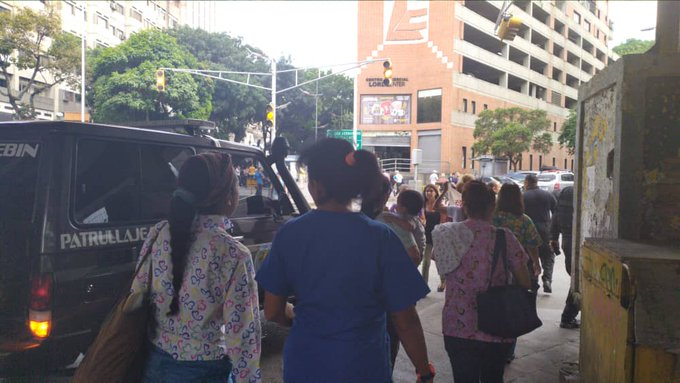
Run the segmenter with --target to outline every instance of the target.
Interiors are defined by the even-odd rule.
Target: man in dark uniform
[[[562,236],[562,249],[564,253],[567,273],[571,276],[572,256],[572,230],[573,208],[573,186],[568,186],[563,189],[560,194],[557,201],[557,210],[552,218],[550,234],[550,245],[555,251],[555,253],[559,253],[559,244],[558,240],[560,233]],[[565,307],[562,313],[560,327],[564,328],[573,329],[579,328],[580,324],[576,317],[579,312],[579,305],[575,302],[571,288],[567,297]]]
[[[542,244],[539,248],[539,256],[543,272],[542,280],[544,292],[549,293],[553,292],[551,286],[555,255],[548,245],[549,241],[549,234],[551,222],[551,214],[554,214],[557,206],[557,202],[554,196],[549,192],[539,189],[537,185],[537,176],[530,174],[525,177],[524,186],[525,190],[523,197],[525,212],[532,220],[542,240]]]

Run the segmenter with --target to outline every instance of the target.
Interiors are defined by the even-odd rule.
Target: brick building
[[[514,1],[508,12],[522,19],[523,25],[515,40],[501,42],[494,34],[494,25],[503,1],[466,0],[461,1],[391,1],[358,3],[358,60],[381,58],[390,58],[393,65],[393,84],[388,87],[382,86],[383,68],[378,64],[367,65],[360,72],[357,80],[358,106],[358,128],[362,131],[364,148],[374,151],[381,159],[410,158],[411,149],[423,148],[423,163],[418,172],[475,172],[475,154],[472,150],[474,124],[478,113],[485,109],[516,107],[546,110],[550,119],[554,145],[550,153],[523,153],[520,169],[538,170],[541,164],[573,169],[573,159],[556,141],[569,109],[576,106],[577,88],[617,57],[608,44],[612,31],[612,24],[607,15],[608,1]]]

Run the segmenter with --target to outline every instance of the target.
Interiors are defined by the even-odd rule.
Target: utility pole
[[[81,35],[81,122],[85,122],[85,99],[86,101],[85,92],[85,64],[86,42],[86,30],[87,26],[86,13],[87,1],[84,1],[82,6],[83,18],[81,21],[82,22]]]

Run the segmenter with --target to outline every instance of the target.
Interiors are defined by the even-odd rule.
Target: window
[[[533,170],[533,156],[531,153],[529,156],[529,161],[530,165],[529,170]]]
[[[571,163],[571,171],[573,171],[574,167],[574,161],[572,158]]]
[[[232,153],[232,161],[234,165],[235,174],[237,175],[239,187],[239,202],[235,211],[232,213],[231,218],[249,217],[267,215],[271,214],[271,210],[257,201],[249,197],[256,196],[262,196],[275,200],[284,195],[280,180],[270,167],[256,157],[251,155]],[[294,210],[287,197],[282,197],[282,207],[286,215]]]
[[[556,166],[556,159],[554,156],[552,159],[552,165],[553,167]]]
[[[467,113],[468,111],[468,100],[465,98],[463,98],[463,112]]]
[[[562,174],[561,176],[561,180],[563,181],[572,182],[574,181],[574,175],[572,174]],[[566,160],[565,161],[566,163]]]
[[[580,25],[581,21],[581,16],[578,12],[574,11],[573,14],[573,19],[575,23]]]
[[[62,95],[62,100],[65,102],[75,102],[76,100],[76,93],[71,91],[66,90],[62,90],[63,96]]]
[[[557,130],[557,123],[555,122],[553,122],[553,129],[555,133]]]
[[[142,20],[142,13],[137,10],[133,8],[131,8],[130,11],[130,17],[131,17],[136,20],[141,22]]]
[[[543,159],[542,155],[539,155],[539,171],[543,165]]]
[[[97,14],[95,21],[96,24],[99,25],[105,29],[108,29],[108,21],[106,18],[99,14]]]
[[[483,104],[483,110],[488,110],[488,104]]]
[[[7,88],[8,80],[5,78],[0,78],[0,88]]]
[[[462,148],[462,169],[466,169],[467,167],[467,148],[468,147],[464,146]]]
[[[591,23],[589,21],[585,20],[584,21],[584,25],[585,29],[589,32],[591,31]]]
[[[124,14],[124,9],[122,5],[118,3],[114,2],[112,2],[111,7],[112,10],[119,13]]]
[[[127,222],[156,221],[167,215],[173,190],[175,189],[178,170],[187,158],[194,154],[192,149],[184,147],[84,139],[77,144],[76,170],[76,184],[74,190],[74,206],[73,215],[76,222],[82,224],[117,224]]]
[[[471,101],[471,104],[472,114],[476,114],[476,101]]]
[[[475,160],[474,162],[475,152],[473,147],[471,150],[471,169],[474,170],[475,168]]]
[[[426,90],[418,91],[417,110],[417,123],[422,123],[441,122],[442,104],[442,89],[432,89],[430,90]]]

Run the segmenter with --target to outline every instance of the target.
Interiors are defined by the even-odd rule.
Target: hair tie
[[[177,188],[173,193],[173,197],[176,197],[182,200],[188,204],[192,206],[195,202],[195,195],[191,192],[183,188]]]
[[[345,163],[350,167],[355,165],[356,161],[354,155],[355,151],[350,151],[345,157]]]

